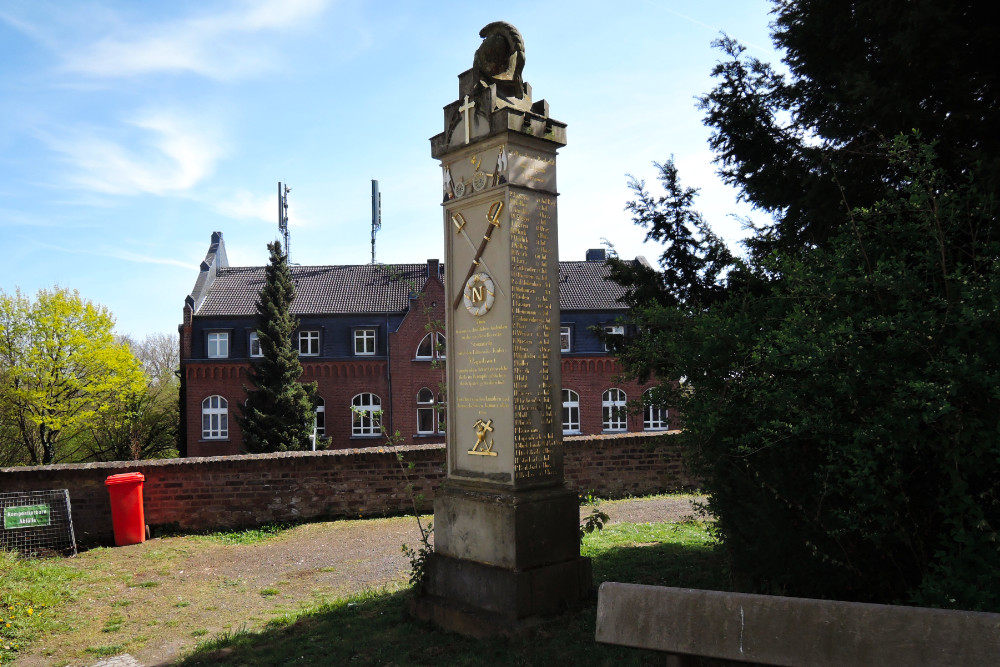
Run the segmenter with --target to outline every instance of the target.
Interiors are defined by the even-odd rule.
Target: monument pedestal
[[[544,617],[574,606],[590,594],[591,564],[579,555],[579,509],[577,495],[563,485],[558,237],[557,220],[556,153],[566,142],[566,125],[550,117],[546,101],[532,101],[530,86],[520,77],[524,62],[524,41],[514,26],[496,21],[479,31],[483,41],[474,58],[473,68],[459,75],[459,98],[444,107],[444,131],[431,139],[431,154],[441,161],[446,267],[447,480],[435,496],[434,554],[429,558],[423,594],[414,602],[413,613],[442,627],[474,636],[512,634]]]
[[[449,481],[437,493],[435,499],[435,552],[429,562],[425,592],[414,604],[414,615],[452,631],[479,637],[515,634],[541,617],[556,614],[576,606],[589,596],[592,582],[590,560],[579,556],[579,501],[574,491],[561,487],[514,491],[503,488],[491,489]]]

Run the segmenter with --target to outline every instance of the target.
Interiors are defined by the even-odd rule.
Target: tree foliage
[[[621,354],[629,374],[682,380],[668,390],[684,421],[683,439],[709,491],[718,534],[740,586],[761,592],[883,602],[908,602],[969,609],[1000,610],[1000,361],[1000,276],[996,200],[1000,154],[992,122],[999,114],[996,68],[975,58],[996,28],[983,3],[933,1],[887,6],[883,3],[786,0],[776,4],[775,41],[785,49],[788,78],[751,59],[730,39],[719,43],[728,58],[716,68],[717,87],[702,99],[722,173],[748,201],[773,215],[774,223],[754,230],[745,258],[726,258],[681,193],[674,171],[661,169],[666,195],[657,199],[633,181],[635,220],[667,245],[659,272],[638,272],[616,262],[616,278],[625,285],[638,336]]]
[[[175,373],[179,363],[178,337],[152,333],[139,342],[124,336],[120,341],[130,349],[141,365],[145,378],[145,387],[141,393],[124,396],[113,403],[92,424],[79,444],[86,460],[113,461],[176,457],[179,426],[179,381]]]
[[[78,455],[71,446],[80,441],[84,432],[106,416],[116,404],[133,400],[144,392],[143,373],[138,362],[126,346],[116,342],[113,335],[114,320],[105,308],[83,300],[77,292],[56,287],[52,290],[40,290],[34,302],[17,291],[12,296],[0,291],[0,403],[3,414],[3,437],[17,443],[16,452],[8,451],[8,457],[38,465],[56,462]]]
[[[287,261],[278,241],[268,245],[271,260],[265,270],[265,284],[261,290],[256,306],[258,313],[258,335],[262,358],[251,365],[250,380],[256,389],[246,389],[248,397],[239,420],[246,449],[252,453],[310,449],[314,422],[317,391],[315,383],[305,384],[297,381],[303,372],[293,338],[298,323],[291,313],[291,305],[295,297],[295,287]]]
[[[786,77],[748,54],[736,41],[725,37],[717,43],[727,57],[714,68],[717,86],[700,100],[708,123],[714,129],[711,144],[724,179],[738,187],[747,201],[773,214],[777,223],[752,237],[750,247],[762,257],[776,248],[821,243],[845,223],[847,213],[852,207],[869,206],[880,199],[885,187],[902,187],[907,172],[890,163],[883,146],[895,136],[915,130],[936,143],[941,168],[954,182],[973,169],[980,175],[980,187],[994,192],[1000,182],[1000,136],[994,131],[1000,115],[1000,87],[989,49],[998,26],[992,4],[978,0],[922,0],[918,2],[886,3],[875,0],[775,0],[773,36],[791,73]]]

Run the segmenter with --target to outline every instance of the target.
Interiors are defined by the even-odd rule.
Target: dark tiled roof
[[[618,284],[607,279],[610,274],[610,268],[602,261],[561,261],[559,266],[560,280],[560,307],[562,311],[579,310],[623,310],[627,308],[617,300],[626,293],[624,288]]]
[[[339,266],[290,266],[297,292],[291,310],[294,315],[403,312],[407,309],[411,286],[420,289],[426,281],[427,264],[396,265],[391,267],[368,264]],[[256,315],[255,302],[265,279],[264,266],[256,267],[232,267],[220,269],[196,315],[215,316]]]
[[[427,264],[413,264],[386,266],[366,264],[339,266],[291,266],[291,272],[296,283],[297,295],[292,305],[293,315],[406,312],[411,289],[422,289],[427,277]],[[625,292],[622,287],[606,279],[610,271],[603,262],[591,261],[560,261],[560,309],[565,310],[619,310],[625,307],[616,300]],[[258,293],[264,282],[264,267],[221,267],[196,315],[202,316],[235,316],[256,314],[255,304]]]

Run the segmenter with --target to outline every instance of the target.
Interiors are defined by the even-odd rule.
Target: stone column
[[[564,486],[562,456],[556,165],[557,149],[566,144],[565,124],[550,118],[546,102],[532,103],[530,87],[519,78],[524,58],[522,38],[510,24],[494,23],[483,29],[484,42],[476,54],[473,69],[459,75],[459,98],[444,108],[445,131],[431,139],[433,155],[442,165],[447,299],[447,479],[435,496],[435,552],[430,564],[426,592],[414,607],[420,616],[473,636],[510,633],[529,618],[558,612],[579,602],[591,588],[590,563],[579,555],[579,512],[577,494]]]

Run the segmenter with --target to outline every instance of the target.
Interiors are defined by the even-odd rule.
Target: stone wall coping
[[[996,663],[1000,652],[1000,614],[750,594],[605,582],[599,588],[596,633],[597,642],[657,650],[676,654],[772,665],[809,665],[815,667],[894,665],[921,665],[976,666]]]
[[[53,464],[42,466],[23,466],[0,468],[0,474],[9,473],[44,472],[49,471],[125,470],[144,468],[160,468],[218,462],[225,463],[281,459],[350,456],[371,454],[378,455],[444,449],[445,443],[422,443],[417,445],[397,446],[381,446],[313,451],[291,451],[260,454],[248,454],[228,456],[193,457],[165,459],[149,459],[130,461],[120,461],[62,464]]]
[[[397,446],[379,446],[314,451],[293,451],[259,454],[248,454],[225,456],[193,457],[166,459],[147,459],[132,461],[51,464],[44,466],[20,466],[0,468],[0,474],[53,471],[120,470],[129,470],[143,468],[157,468],[215,462],[232,462],[277,459],[341,456],[352,456],[370,454],[378,455],[444,449],[444,442]],[[641,441],[681,433],[677,430],[664,431],[636,432],[565,436],[563,441],[572,443],[629,440]]]
[[[624,432],[618,433],[606,433],[590,435],[575,435],[562,437],[564,442],[597,442],[609,440],[614,440],[633,439],[637,440],[652,439],[680,434],[681,430],[665,430],[661,431]]]

